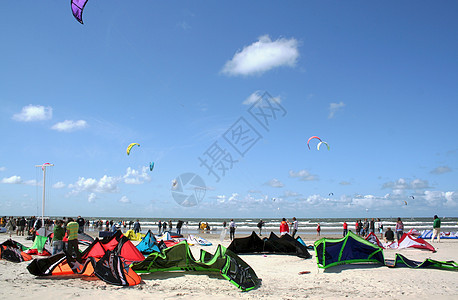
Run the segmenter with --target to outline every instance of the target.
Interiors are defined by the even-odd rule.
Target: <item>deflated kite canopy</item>
[[[125,286],[131,286],[139,284],[141,280],[140,276],[131,269],[125,262],[122,258],[111,251],[107,251],[103,257],[98,261],[93,258],[91,258],[93,265],[95,265],[94,269],[94,273],[97,277],[106,282],[114,285]]]
[[[385,249],[383,245],[377,237],[373,232],[371,232],[366,236],[365,240],[366,240],[379,247],[383,249]]]
[[[405,233],[404,233],[399,242],[394,242],[386,246],[389,248],[394,249],[399,249],[412,248],[428,250],[434,252],[436,252],[435,248],[430,244],[421,238],[417,238],[409,234]]]
[[[285,254],[296,255],[302,258],[310,258],[311,256],[308,251],[306,246],[290,236],[289,234],[286,234],[280,237],[280,238],[272,232],[268,238],[261,239],[257,234],[253,231],[251,235],[247,237],[239,238],[235,238],[227,248],[235,253],[268,253]]]
[[[159,249],[159,244],[154,236],[154,235],[149,229],[147,233],[145,236],[141,241],[136,247],[142,254],[150,254],[154,252],[161,252],[160,247]]]
[[[32,259],[32,257],[21,250],[27,248],[21,244],[20,243],[10,239],[0,244],[0,259],[4,259],[9,261],[18,263],[19,262],[27,261]]]
[[[111,251],[121,258],[127,265],[133,262],[144,260],[144,257],[130,241],[126,237],[122,235],[121,231],[118,231],[108,239],[101,241],[97,238],[86,250],[81,253],[81,257],[83,262],[83,268],[71,268],[75,267],[74,263],[69,261],[74,261],[74,259],[70,259],[65,253],[59,253],[51,257],[40,259],[34,259],[27,268],[31,274],[38,276],[63,275],[76,274],[83,274],[88,275],[86,269],[88,268],[93,269],[94,262],[104,257],[107,251]]]
[[[458,264],[453,261],[439,261],[428,258],[423,261],[424,262],[419,262],[408,259],[404,256],[396,252],[396,256],[394,261],[385,260],[386,266],[391,267],[407,267],[415,269],[422,268],[434,268],[441,269],[458,271]]]
[[[336,265],[354,263],[372,262],[384,264],[384,259],[383,250],[377,246],[351,232],[349,232],[346,237],[339,239],[331,239],[323,238],[315,242],[314,245],[318,266],[325,269]]]
[[[221,272],[222,276],[242,290],[247,291],[256,288],[261,282],[252,268],[233,252],[219,245],[214,255],[203,250],[201,250],[200,260],[196,260],[193,256],[186,241],[183,241],[173,246],[163,250],[161,253],[155,252],[146,257],[144,261],[132,264],[132,269],[138,273],[148,273],[162,271],[207,271]]]

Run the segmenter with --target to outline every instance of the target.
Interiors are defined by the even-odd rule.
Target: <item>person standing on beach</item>
[[[293,229],[292,236],[294,239],[296,232],[297,234],[298,228],[298,222],[296,218],[294,217],[293,216],[293,221],[292,225]]]
[[[178,220],[176,227],[177,233],[177,234],[181,234],[181,230],[183,223],[183,221],[182,220]]]
[[[171,220],[168,221],[168,226],[169,232],[172,232],[172,229],[173,225]]]
[[[317,236],[320,236],[321,228],[320,223],[318,223],[317,226],[316,231],[317,229]]]
[[[380,234],[380,237],[382,240],[383,236],[383,224],[381,220],[380,219],[380,218],[377,219],[377,223],[376,225]]]
[[[162,224],[162,229],[163,233],[162,231],[163,235],[166,231],[167,227],[167,223],[165,220]]]
[[[19,236],[21,236],[19,235],[24,236],[24,232],[26,224],[26,221],[24,217],[20,218],[22,219],[19,219],[17,226],[18,225],[17,235]]]
[[[363,231],[362,236],[365,237],[368,235],[369,231],[369,223],[366,217],[364,223],[363,227]]]
[[[345,237],[347,235],[348,231],[348,226],[346,222],[347,221],[344,221],[343,226],[343,237]]]
[[[158,234],[160,235],[161,234],[162,224],[160,219],[158,222]]]
[[[57,220],[56,219],[55,224],[53,231],[52,246],[52,255],[54,255],[63,251],[63,239],[65,235],[65,230],[62,226],[62,222],[61,220]]]
[[[437,242],[440,242],[440,232],[441,222],[440,218],[436,215],[434,217],[433,229],[433,233],[432,237],[431,242],[434,242],[434,239],[437,235]]]
[[[258,222],[257,226],[259,229],[259,235],[262,236],[262,228],[264,224],[264,222],[261,218],[259,222]]]
[[[232,241],[235,237],[235,231],[237,226],[236,225],[233,219],[232,218],[229,225],[230,233],[230,238]]]
[[[360,235],[359,223],[358,220],[355,222],[355,231],[358,236]]]
[[[79,215],[76,221],[77,222],[79,226],[78,233],[84,233],[85,219],[80,216]]]
[[[287,222],[285,218],[283,218],[280,224],[280,235],[284,235],[288,233],[289,233],[289,227]]]
[[[375,221],[373,217],[370,222],[370,232],[375,234]]]
[[[136,234],[140,232],[141,230],[141,226],[139,220],[140,219],[137,219],[133,226],[134,232]]]
[[[400,217],[398,217],[395,230],[396,231],[396,235],[398,242],[403,235],[404,227],[404,225]]]
[[[72,271],[73,270],[74,270],[81,266],[82,263],[81,254],[78,247],[78,232],[79,226],[77,222],[75,222],[73,218],[69,218],[68,222],[66,227],[68,236],[68,245],[67,250],[69,255],[68,255],[71,259],[68,261],[73,263]],[[74,263],[72,255],[72,252],[74,252],[76,257],[76,262],[78,263]],[[76,264],[79,263],[80,265]]]

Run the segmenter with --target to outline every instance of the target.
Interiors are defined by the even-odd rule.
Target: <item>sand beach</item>
[[[314,251],[310,250],[312,259],[304,259],[290,255],[260,254],[238,255],[253,268],[262,282],[260,288],[247,292],[242,292],[216,272],[205,274],[194,272],[166,272],[150,274],[142,274],[142,283],[132,287],[121,287],[110,285],[94,277],[67,276],[63,277],[37,277],[30,274],[26,268],[29,262],[14,263],[0,259],[0,294],[2,298],[41,299],[41,298],[62,299],[205,299],[210,297],[215,299],[326,299],[361,298],[384,299],[455,299],[458,295],[458,272],[432,269],[389,268],[381,265],[359,264],[338,266],[323,270],[318,268]],[[400,253],[412,260],[422,261],[427,258],[458,261],[458,240],[441,240],[440,244],[434,242],[437,252],[414,249],[402,250],[384,250],[385,259],[393,259],[396,253]],[[201,248],[213,253],[220,241],[213,235],[201,235],[214,244],[210,246],[191,246],[193,253],[196,258]],[[33,245],[31,241],[13,234],[11,238],[27,246]],[[316,236],[305,236],[306,245],[311,244],[316,240]],[[6,241],[10,237],[1,233],[0,242]],[[222,244],[227,247],[231,242],[227,237]],[[303,271],[309,271],[309,274],[298,274]]]

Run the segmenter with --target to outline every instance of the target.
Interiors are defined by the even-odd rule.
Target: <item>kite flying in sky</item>
[[[324,144],[326,145],[328,150],[330,150],[330,148],[327,142],[321,140],[321,138],[317,136],[313,136],[309,138],[307,142],[307,147],[308,145],[309,150],[311,150],[310,145],[310,141],[313,139],[318,139],[319,141],[319,143],[317,145],[317,150],[320,150],[321,145]]]
[[[310,145],[309,144],[312,139],[317,139],[321,142],[322,141],[319,137],[315,136],[313,136],[309,138],[307,142],[307,145],[310,150]]]
[[[153,171],[154,167],[154,162],[150,162],[150,171]]]
[[[141,146],[137,143],[131,143],[127,148],[127,155],[130,155],[130,152],[133,146],[138,145],[136,146]]]
[[[72,12],[75,18],[82,24],[83,24],[82,16],[83,10],[88,0],[71,0],[71,6]]]
[[[328,152],[330,149],[330,148],[327,142],[323,141],[322,141],[318,143],[317,146],[317,150],[320,150],[321,145],[324,144],[327,146]]]

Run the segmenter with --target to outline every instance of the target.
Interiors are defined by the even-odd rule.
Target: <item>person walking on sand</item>
[[[317,236],[320,236],[321,228],[320,223],[318,223],[317,226],[316,231],[317,229]]]
[[[396,233],[397,240],[399,243],[400,238],[402,238],[404,229],[404,225],[400,217],[398,217],[395,229]]]
[[[229,225],[230,233],[230,238],[232,241],[235,237],[235,231],[237,226],[236,225],[233,219],[232,218]]]
[[[298,222],[296,218],[294,217],[293,216],[292,229],[293,227],[292,236],[294,239],[296,232],[297,234],[298,228]]]
[[[347,221],[344,221],[343,226],[343,237],[345,237],[347,235],[348,231],[348,226],[346,222]]]
[[[12,233],[13,233],[16,226],[16,223],[13,217],[9,217],[8,221],[6,225],[7,231],[6,233],[10,235],[10,238]]]
[[[437,242],[440,242],[440,232],[441,222],[440,218],[436,215],[434,217],[433,229],[433,233],[432,237],[431,242],[434,242],[434,239],[437,235]]]
[[[280,224],[280,234],[281,236],[286,234],[289,233],[289,227],[287,222],[285,218],[283,218]]]

